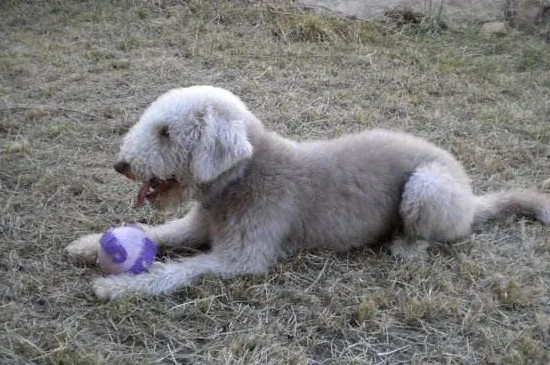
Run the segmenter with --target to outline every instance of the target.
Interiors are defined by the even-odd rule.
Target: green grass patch
[[[513,279],[503,282],[493,282],[492,289],[496,297],[503,307],[509,310],[517,310],[524,307],[529,307],[534,305],[538,299],[539,294],[539,290],[531,287],[524,287],[514,280]]]
[[[294,14],[276,15],[272,20],[271,29],[273,34],[279,39],[295,42],[329,42],[342,41],[354,43],[375,43],[380,40],[380,34],[374,22],[351,20],[305,13],[296,13]]]

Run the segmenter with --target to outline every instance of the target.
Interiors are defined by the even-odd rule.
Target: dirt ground
[[[404,130],[423,136],[454,152],[471,173],[477,192],[513,187],[534,187],[549,176],[550,106],[550,48],[540,40],[512,32],[504,36],[484,36],[475,25],[459,30],[444,29],[437,20],[404,17],[382,24],[323,18],[296,10],[291,3],[248,1],[66,1],[1,1],[0,5],[0,364],[548,364],[550,360],[550,230],[533,221],[513,217],[478,227],[470,238],[452,245],[438,245],[425,265],[397,262],[384,252],[360,250],[342,255],[323,251],[305,252],[277,264],[269,275],[228,280],[207,277],[173,295],[102,303],[91,294],[90,281],[101,273],[95,268],[74,265],[63,254],[63,247],[79,236],[126,222],[160,223],[171,215],[132,207],[138,186],[118,176],[111,167],[120,139],[151,100],[172,87],[206,83],[226,87],[238,94],[267,125],[286,136],[299,139],[332,137],[373,126]]]

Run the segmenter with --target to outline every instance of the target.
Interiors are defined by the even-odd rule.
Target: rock
[[[504,11],[508,0],[393,0],[298,0],[298,4],[303,7],[333,12],[349,17],[363,19],[374,19],[383,17],[389,11],[400,9],[410,10],[416,12],[429,16],[437,16],[450,23],[458,22],[458,23],[474,21],[490,22],[504,19]]]
[[[347,17],[368,20],[385,17],[389,13],[396,10],[404,10],[429,16],[436,17],[450,25],[457,25],[467,23],[484,23],[483,31],[488,34],[502,34],[506,32],[506,28],[502,22],[507,21],[513,28],[543,35],[550,41],[550,0],[297,0],[298,5],[304,8],[341,15]]]
[[[505,35],[507,32],[507,27],[505,22],[490,22],[488,23],[484,23],[482,26],[482,32],[487,35]]]
[[[506,10],[506,18],[512,26],[520,30],[546,35],[548,35],[550,28],[550,0],[509,0],[507,9]]]

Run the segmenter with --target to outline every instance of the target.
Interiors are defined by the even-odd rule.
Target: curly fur
[[[169,263],[155,263],[149,273],[136,276],[122,275],[95,279],[93,286],[96,294],[103,298],[117,298],[129,293],[158,294],[171,292],[189,284],[200,275],[213,274],[227,278],[243,274],[264,273],[279,258],[302,248],[328,247],[339,250],[387,242],[395,255],[410,255],[425,250],[428,242],[456,240],[469,234],[473,223],[503,214],[516,213],[530,215],[550,225],[550,197],[542,193],[514,191],[475,197],[467,173],[451,154],[426,141],[404,133],[385,130],[370,130],[332,140],[297,143],[266,130],[239,98],[226,90],[208,86],[195,86],[170,91],[152,103],[124,139],[118,159],[130,167],[126,175],[140,181],[175,179],[178,183],[157,202],[182,199],[184,187],[193,189],[196,203],[182,219],[146,229],[151,238],[161,245],[195,247],[208,243],[211,251]],[[71,257],[92,262],[97,256],[99,234],[82,237],[66,248]]]

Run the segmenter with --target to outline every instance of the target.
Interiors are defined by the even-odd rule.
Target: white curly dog
[[[469,235],[473,224],[499,215],[515,213],[529,215],[548,225],[550,221],[550,197],[534,191],[508,191],[479,196],[474,195],[466,172],[452,155],[428,142],[404,133],[382,130],[370,130],[328,141],[294,142],[267,130],[238,97],[226,90],[209,86],[194,86],[169,91],[152,103],[124,139],[115,169],[129,178],[144,183],[138,194],[138,205],[148,201],[159,207],[184,200],[190,195],[197,201],[182,219],[144,229],[158,245],[195,247],[209,243],[210,251],[168,263],[156,262],[148,273],[115,275],[94,279],[93,288],[97,296],[111,299],[132,293],[154,295],[171,292],[191,284],[199,275],[212,274],[227,278],[242,274],[265,273],[276,260],[298,249],[328,247],[340,250],[386,242],[394,254],[405,256],[416,251],[424,252],[428,242],[451,241]],[[91,262],[96,261],[100,234],[93,234],[78,239],[65,249],[72,258]]]

